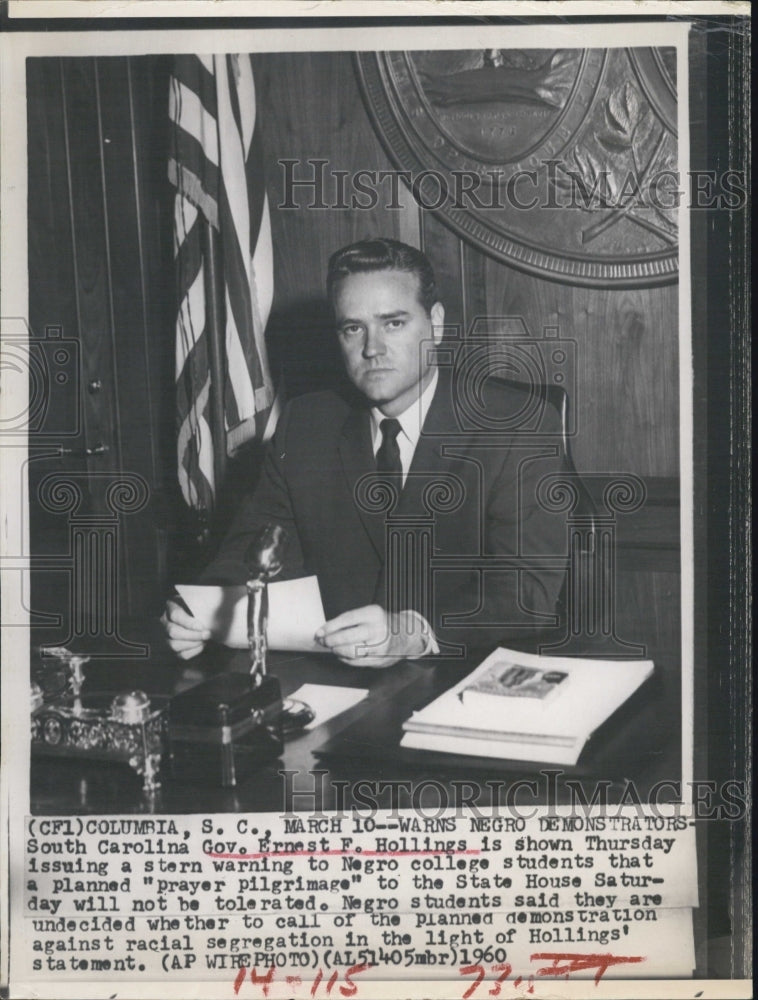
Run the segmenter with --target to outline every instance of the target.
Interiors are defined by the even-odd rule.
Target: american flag
[[[275,421],[274,393],[263,336],[273,297],[273,266],[269,209],[265,188],[260,124],[258,120],[252,62],[250,55],[176,56],[169,91],[170,141],[168,172],[175,189],[174,246],[179,305],[176,326],[176,356],[178,476],[185,502],[197,510],[211,511],[219,483],[215,483],[214,448],[225,448],[230,456],[249,438],[269,436]],[[225,325],[222,349],[224,386],[212,385],[208,267],[204,251],[203,230],[207,222],[217,232],[220,314]],[[210,393],[222,393],[225,441],[213,440]]]

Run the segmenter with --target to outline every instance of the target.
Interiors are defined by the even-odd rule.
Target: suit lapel
[[[450,442],[451,435],[455,433],[456,421],[451,398],[451,381],[447,371],[441,369],[437,388],[423,426],[397,510],[397,514],[402,515],[426,513],[426,508],[423,502],[423,495],[426,488],[435,476],[448,470],[453,460],[443,457],[443,445]]]
[[[424,490],[435,476],[449,469],[454,460],[442,457],[443,444],[449,443],[451,434],[456,436],[457,424],[451,396],[451,380],[448,372],[441,369],[437,388],[426,418],[407,479],[396,508],[391,517],[427,514],[423,500]],[[355,498],[355,486],[362,476],[376,471],[372,445],[370,413],[365,407],[355,406],[349,413],[342,428],[338,448],[345,484],[349,492],[350,502],[354,506],[382,564],[386,556],[386,514],[367,511]]]
[[[350,503],[357,511],[364,527],[381,561],[385,559],[385,514],[368,512],[356,499],[355,492],[356,485],[362,476],[375,471],[375,464],[372,447],[369,410],[361,407],[354,407],[350,412],[343,426],[338,445],[338,450],[346,486],[349,492]]]
[[[455,460],[443,456],[443,446],[455,437],[456,423],[451,397],[450,379],[446,371],[440,371],[438,385],[423,427],[397,508],[393,513],[393,519],[406,522],[399,531],[412,530],[412,524],[420,521],[427,524],[430,518],[436,520],[424,500],[424,494],[431,483],[437,480],[454,465]],[[419,580],[405,577],[409,567],[403,558],[398,565],[394,567],[392,585],[388,584],[388,566],[383,564],[375,593],[375,601],[387,607],[393,606],[393,599],[399,598],[401,606],[414,608],[427,617],[431,609],[426,606]],[[417,558],[421,558],[421,550],[416,550]]]

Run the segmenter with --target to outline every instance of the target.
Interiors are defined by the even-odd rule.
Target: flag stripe
[[[237,68],[239,76],[239,90],[246,95],[246,99],[240,104],[240,125],[241,139],[246,158],[249,152],[257,118],[256,113],[257,100],[251,57],[247,56],[239,59],[237,63]]]
[[[201,509],[209,509],[213,506],[214,486],[213,457],[211,433],[208,419],[210,375],[194,402],[178,432],[179,480],[185,500],[190,506]]]
[[[219,71],[225,71],[227,78],[227,88],[226,92],[229,102],[229,109],[233,119],[237,135],[242,139],[242,129],[240,108],[238,90],[238,81],[237,74],[235,70],[235,57],[231,56],[226,60],[226,64],[222,69],[220,66]]]
[[[202,217],[198,214],[192,228],[176,250],[175,263],[175,268],[177,279],[177,294],[181,306],[202,267],[202,259],[201,236],[200,230]]]
[[[256,178],[261,179],[264,175],[264,159],[260,127],[256,127],[253,134],[249,153],[246,163],[246,172],[248,189],[251,190],[250,209],[250,218],[251,224],[249,253],[253,257],[255,253],[256,245],[261,226],[264,209],[267,204],[265,185],[256,182]]]
[[[194,91],[206,112],[215,119],[217,114],[215,78],[212,69],[207,68],[198,57],[191,55],[177,55],[174,60],[172,74],[175,80]]]
[[[197,221],[198,209],[177,191],[174,201],[174,254],[177,258],[182,244],[188,237]]]
[[[177,124],[173,130],[172,141],[173,146],[169,162],[170,169],[173,162],[179,180],[172,176],[171,180],[181,193],[202,210],[202,206],[197,197],[193,197],[193,190],[202,191],[208,200],[217,202],[217,194],[219,187],[219,167],[207,157],[204,148],[195,136]],[[193,177],[188,186],[183,186],[181,182],[182,176]]]
[[[236,407],[227,406],[228,430],[236,430],[241,423],[254,416],[259,405],[269,406],[273,396],[266,358],[263,337],[265,319],[255,307],[257,299],[251,249],[251,204],[256,187],[261,187],[263,177],[261,169],[252,179],[247,170],[243,118],[247,123],[248,134],[253,135],[254,117],[243,114],[243,109],[251,109],[256,105],[249,57],[242,57],[230,66],[225,82],[229,87],[219,86],[219,108],[227,101],[236,128],[222,136],[225,184],[220,194],[220,215],[225,232],[234,233],[236,238],[224,242],[224,264],[228,290],[227,305],[227,335],[226,342],[228,357],[227,377],[228,397],[236,399]],[[247,88],[238,100],[237,85]],[[240,339],[241,330],[248,330],[248,336]],[[240,360],[240,365],[232,363],[233,357]],[[235,437],[229,448],[234,448]]]
[[[218,167],[219,163],[217,118],[206,110],[195,91],[177,81],[173,81],[169,93],[169,117],[176,125],[178,129],[191,135],[199,145],[204,157]]]
[[[257,305],[261,318],[262,326],[260,340],[261,350],[265,352],[265,342],[263,336],[265,325],[263,318],[269,316],[272,307],[274,290],[272,261],[273,257],[271,226],[267,198],[265,198],[257,244],[253,259],[253,268],[255,279],[253,287],[256,294]]]
[[[215,489],[214,448],[225,447],[231,452],[248,438],[271,428],[274,393],[267,359],[264,332],[273,297],[273,261],[269,212],[265,189],[263,150],[251,56],[177,56],[169,91],[169,178],[177,189],[174,224],[174,246],[178,301],[176,329],[176,372],[178,479],[187,504],[202,510],[213,506]],[[223,279],[222,313],[225,317],[223,386],[212,385],[209,365],[212,330],[207,325],[203,227],[208,222],[218,230],[219,264]],[[213,440],[212,393],[223,396],[226,441]]]
[[[234,371],[236,376],[244,376],[254,372],[257,378],[251,379],[254,389],[271,384],[264,353],[265,348],[262,325],[262,316],[256,318],[253,299],[254,289],[249,279],[249,271],[244,262],[238,244],[226,248],[225,261],[229,311],[227,315],[228,331],[232,335],[227,337],[227,349],[231,340],[239,340],[239,330],[249,330],[253,337],[248,337],[238,345],[241,349],[246,363],[243,372]],[[222,204],[222,219],[226,207]]]
[[[180,303],[177,321],[176,356],[176,369],[177,378],[181,375],[186,364],[187,359],[194,346],[199,342],[203,335],[205,327],[205,304],[204,271],[201,266],[188,290],[187,294]]]

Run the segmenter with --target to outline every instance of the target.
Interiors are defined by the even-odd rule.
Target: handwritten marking
[[[469,1000],[485,977],[485,968],[481,965],[459,966],[459,975],[476,975],[477,979],[468,988],[463,995],[462,1000]],[[501,973],[488,993],[491,997],[501,995],[501,985],[508,977],[513,969],[509,962],[490,965],[490,971]],[[533,976],[529,976],[526,992],[530,994],[534,993]],[[512,984],[516,990],[523,983],[523,977],[519,975]]]
[[[572,972],[596,970],[594,979],[596,987],[604,973],[612,966],[628,963],[639,963],[645,961],[645,956],[616,956],[609,954],[598,954],[558,953],[549,952],[545,953],[533,953],[530,957],[530,961],[552,961],[551,965],[536,969],[537,976],[565,976],[567,980]],[[458,967],[459,976],[475,975],[476,979],[471,983],[462,996],[462,1000],[470,1000],[484,979],[486,972],[485,967],[479,964]],[[491,973],[500,972],[488,994],[494,997],[501,995],[501,985],[513,971],[509,962],[489,966]],[[513,988],[518,989],[524,981],[522,976],[518,975],[512,982]],[[534,994],[533,975],[528,978],[527,993]]]
[[[538,961],[548,960],[552,961],[552,965],[537,970],[537,976],[554,976],[565,975],[567,979],[572,972],[585,971],[592,969],[597,969],[594,979],[596,986],[607,969],[613,966],[628,963],[639,963],[645,961],[644,956],[615,956],[608,953],[604,954],[589,954],[549,953],[535,953],[530,956],[531,961]]]
[[[510,974],[512,970],[511,964],[507,962],[493,965],[491,971],[497,971],[501,973],[491,989],[488,992],[490,996],[496,996],[500,995],[501,989],[501,985],[507,978]]]
[[[530,955],[531,962],[550,961],[550,965],[537,968],[536,975],[542,977],[555,977],[564,976],[567,980],[572,973],[595,970],[594,982],[597,987],[606,970],[616,965],[645,962],[645,956],[625,956],[595,953],[590,954],[555,952],[541,952]],[[238,995],[244,980],[249,976],[251,984],[261,986],[263,997],[267,998],[275,976],[275,967],[271,965],[265,975],[259,975],[256,968],[240,967],[233,983],[234,995]],[[462,1000],[470,1000],[484,979],[487,971],[481,963],[458,967],[459,975],[476,977],[462,995]],[[344,985],[339,986],[340,993],[344,998],[354,997],[359,991],[353,978],[373,967],[369,962],[351,966],[344,974]],[[488,993],[492,997],[501,996],[503,984],[513,971],[510,962],[492,964],[489,968],[490,973],[499,973]],[[310,997],[315,999],[324,978],[324,971],[320,966],[310,988]],[[339,978],[339,970],[333,970],[325,986],[326,995],[330,998]],[[286,975],[285,980],[288,986],[299,985],[303,982],[300,976]],[[530,974],[525,992],[534,994],[534,976]],[[519,974],[512,982],[514,989],[518,989],[525,980]]]
[[[274,965],[271,965],[268,970],[265,976],[259,976],[257,973],[257,968],[253,967],[250,972],[250,980],[252,984],[262,984],[263,997],[268,997],[270,988],[274,978],[275,970]]]
[[[240,967],[233,984],[235,996],[239,994],[242,985],[248,976],[248,971],[251,984],[261,986],[263,997],[268,997],[271,986],[275,978],[275,968],[272,964],[264,976],[257,973],[257,968]],[[369,963],[359,963],[351,966],[344,972],[344,984],[339,984],[339,992],[343,997],[348,998],[356,996],[358,989],[358,985],[353,979],[374,966]],[[310,987],[310,997],[315,998],[323,981],[324,975],[323,969],[319,968],[315,978]],[[339,970],[333,970],[325,986],[326,995],[330,997],[339,980]],[[295,986],[303,984],[301,976],[285,975],[285,981],[288,986]]]
[[[479,965],[468,965],[459,968],[459,974],[463,976],[466,975],[476,975],[477,979],[470,985],[463,995],[463,1000],[469,1000],[484,978],[485,974],[485,970],[483,966]]]
[[[321,982],[323,977],[323,972],[319,968],[317,976],[312,985],[310,993],[311,997],[315,997],[316,993]]]
[[[425,850],[391,851],[372,851],[357,849],[353,850],[299,851],[286,852],[286,857],[311,856],[350,856],[367,857],[382,856],[391,857],[441,855],[477,855],[481,853],[480,849]],[[216,859],[225,860],[243,860],[260,859],[270,857],[281,857],[281,852],[271,852],[249,853],[230,853],[204,852],[205,856]]]

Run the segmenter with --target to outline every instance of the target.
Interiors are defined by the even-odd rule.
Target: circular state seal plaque
[[[455,232],[502,261],[542,277],[596,287],[650,286],[677,279],[677,216],[678,200],[675,49],[509,49],[360,53],[355,58],[364,98],[379,133],[421,208],[437,212]]]

